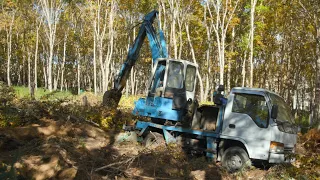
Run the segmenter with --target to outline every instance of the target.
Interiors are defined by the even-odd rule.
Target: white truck
[[[242,169],[253,161],[262,161],[268,163],[276,163],[291,162],[295,150],[298,129],[293,120],[290,109],[282,98],[276,94],[265,89],[236,87],[232,89],[228,97],[224,98],[219,92],[215,98],[215,105],[205,105],[197,108],[192,117],[187,123],[182,121],[182,125],[173,124],[168,121],[160,121],[163,119],[157,119],[157,121],[149,122],[138,121],[134,127],[127,127],[124,129],[138,130],[138,135],[144,136],[144,144],[148,146],[153,143],[160,143],[164,141],[167,143],[180,143],[185,147],[197,151],[205,152],[207,157],[222,162],[222,165],[232,172]],[[139,110],[135,109],[133,114],[139,114]],[[218,92],[224,91],[222,85]],[[149,111],[146,107],[143,111]],[[143,112],[150,115],[150,112]]]

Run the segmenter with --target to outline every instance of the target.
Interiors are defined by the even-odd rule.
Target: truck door
[[[265,96],[261,93],[257,92],[253,94],[245,93],[234,93],[230,94],[225,112],[222,134],[222,136],[225,136],[230,139],[239,140],[243,142],[247,148],[250,158],[268,160],[268,155],[270,143],[269,119],[269,110],[267,102]]]

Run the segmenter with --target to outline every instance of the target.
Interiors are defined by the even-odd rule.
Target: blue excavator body
[[[141,25],[137,36],[129,51],[126,59],[122,65],[118,75],[115,77],[113,89],[105,92],[103,99],[103,105],[116,107],[120,100],[122,94],[121,92],[125,86],[131,70],[138,60],[139,56],[140,50],[146,37],[148,38],[152,57],[153,69],[149,81],[148,94],[146,98],[140,98],[135,104],[133,112],[134,115],[144,116],[159,120],[176,122],[182,119],[187,111],[185,109],[187,104],[193,101],[196,81],[195,77],[197,68],[197,65],[188,61],[172,59],[168,58],[167,47],[163,32],[159,27],[158,31],[153,27],[158,11],[154,10],[145,16]]]

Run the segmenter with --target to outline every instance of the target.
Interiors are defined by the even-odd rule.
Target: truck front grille
[[[294,153],[294,147],[284,147],[284,151],[285,155],[287,153]]]

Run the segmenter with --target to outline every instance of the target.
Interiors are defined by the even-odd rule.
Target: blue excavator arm
[[[154,21],[159,11],[154,10],[145,16],[141,25],[137,36],[133,44],[129,50],[127,57],[120,70],[119,74],[115,77],[113,89],[105,92],[103,99],[103,105],[111,106],[116,107],[120,100],[122,94],[121,93],[126,84],[127,79],[129,78],[130,72],[132,68],[136,63],[138,59],[141,47],[147,35],[151,51],[153,64],[155,63],[158,58],[167,58],[168,56],[166,45],[163,32],[159,29],[159,34],[157,34],[153,26]]]

